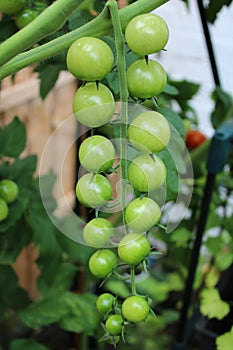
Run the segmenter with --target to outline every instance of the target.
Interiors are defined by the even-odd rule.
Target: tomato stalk
[[[135,278],[135,268],[133,265],[130,269],[131,281],[131,291],[132,295],[137,295],[136,289]]]
[[[118,6],[116,0],[109,0],[106,4],[110,11],[114,32],[116,51],[116,64],[118,69],[120,89],[120,100],[121,104],[120,121],[120,156],[121,178],[121,201],[123,222],[125,226],[125,220],[124,209],[127,203],[127,193],[126,189],[127,179],[127,137],[128,115],[128,93],[126,73],[125,51],[124,48],[124,38],[121,25],[119,14]]]
[[[85,0],[57,0],[48,7],[36,18],[29,24],[13,35],[7,40],[3,42],[0,46],[0,50],[1,54],[0,59],[0,65],[2,65],[8,61],[19,53],[27,49],[45,37],[59,29],[65,22],[70,14]]]
[[[105,6],[103,11],[95,18],[86,24],[43,45],[41,45],[25,52],[18,54],[21,50],[21,53],[24,49],[20,48],[19,40],[16,34],[0,45],[0,50],[1,54],[0,63],[2,66],[0,69],[0,79],[2,79],[9,75],[13,74],[22,69],[28,66],[57,55],[58,54],[68,49],[73,42],[80,37],[87,36],[101,37],[112,33],[112,26],[111,19],[108,15],[108,11]],[[124,8],[119,10],[119,14],[122,27],[123,30],[132,18],[140,14],[149,12],[164,4],[170,0],[139,0]],[[36,43],[39,41],[38,31],[38,27],[34,27],[36,22],[34,21],[20,31],[21,33],[20,41],[27,42],[28,38],[28,31],[34,38],[27,47]],[[43,32],[47,31],[47,27],[51,28],[51,18],[45,10],[37,19],[38,26],[43,15]],[[59,4],[63,3],[63,7],[53,13],[55,19],[60,13],[64,13],[64,8],[68,1],[68,0],[57,0],[54,4],[59,3]],[[69,4],[74,1],[78,8],[77,1],[69,0]],[[64,17],[68,18],[67,12]],[[9,62],[3,64],[3,62],[9,61]],[[57,23],[56,19],[53,23]],[[27,39],[23,37],[27,35]],[[15,46],[18,48],[16,52]],[[15,57],[11,59],[8,57]]]

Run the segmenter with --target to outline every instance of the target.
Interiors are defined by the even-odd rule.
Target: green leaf
[[[59,76],[60,71],[66,68],[65,64],[61,63],[51,62],[51,63],[47,61],[47,62],[42,64],[38,66],[36,70],[39,74],[40,84],[40,95],[42,99],[45,99],[48,94],[50,91],[54,86]]]
[[[216,342],[217,350],[230,350],[232,346],[233,342],[233,325],[230,331],[225,333],[226,334],[221,335],[216,338]]]
[[[177,246],[184,246],[188,245],[185,243],[189,242],[189,241],[192,236],[192,232],[184,227],[179,227],[181,228],[178,228],[174,231],[171,233],[170,238],[171,241],[176,243]]]
[[[202,291],[201,296],[201,300],[200,307],[201,313],[210,319],[215,318],[219,320],[223,319],[229,312],[230,308],[229,304],[221,299],[219,292],[216,288],[207,288]]]
[[[10,16],[4,15],[2,19],[0,21],[0,43],[4,41],[11,36],[17,31],[17,28],[14,21]]]
[[[17,339],[12,341],[10,345],[10,350],[50,350],[45,346],[43,345],[38,343],[33,339],[25,339],[21,338],[23,339]]]
[[[169,84],[170,84],[176,88],[178,92],[177,96],[176,94],[176,99],[180,101],[184,101],[191,100],[193,97],[198,91],[200,87],[200,84],[195,83],[185,80],[179,81],[169,80]]]
[[[0,152],[0,156],[18,157],[25,147],[26,143],[26,132],[24,124],[20,121],[18,117],[15,117],[12,122],[0,129],[0,143],[1,147]]]
[[[163,93],[174,96],[178,95],[178,93],[179,93],[177,88],[176,87],[169,84],[166,84],[165,89],[164,87]]]
[[[0,222],[0,232],[5,232],[8,230],[17,223],[17,222],[21,217],[25,211],[28,205],[29,201],[29,191],[26,189],[19,187],[19,193],[16,200],[8,206],[9,208],[9,212],[8,216],[5,220]]]
[[[217,14],[221,11],[224,6],[230,6],[230,5],[232,2],[232,0],[220,0],[222,1],[216,0],[210,0],[206,9],[206,16],[208,21],[212,23],[216,20],[217,16]]]
[[[113,293],[113,294],[117,295],[122,298],[128,298],[126,297],[130,296],[130,292],[126,284],[122,281],[115,279],[110,279],[106,281],[105,286],[106,290],[107,290]]]
[[[25,309],[19,312],[18,315],[26,325],[32,328],[37,328],[49,325],[50,324],[57,323],[65,330],[77,332],[90,332],[97,327],[98,316],[95,305],[96,297],[92,295],[86,294],[79,295],[69,292],[60,293],[54,294],[49,298],[35,302]]]
[[[223,244],[221,235],[217,237],[208,237],[208,238],[205,243],[206,248],[207,248],[212,255],[217,255],[221,249],[221,248]]]
[[[13,264],[21,251],[21,250],[31,242],[31,232],[28,228],[24,221],[25,220],[19,220],[16,225],[15,225],[10,229],[0,235],[0,264],[7,265]]]
[[[8,309],[15,310],[19,310],[26,306],[29,302],[29,299],[26,292],[21,288],[18,285],[18,280],[16,275],[12,268],[8,266],[0,266],[0,318],[5,316],[4,315],[4,311],[5,313]]]
[[[42,199],[43,200],[43,204],[46,209],[49,213],[53,213],[57,206],[57,204],[53,194],[53,191],[56,179],[56,175],[51,171],[47,174],[42,176],[40,176],[39,181],[40,190]]]
[[[30,186],[34,172],[35,172],[37,164],[37,157],[34,155],[30,155],[26,157],[21,159],[15,159],[14,163],[9,162],[5,162],[0,165],[0,177],[3,178],[8,178],[15,181],[19,187],[26,189]]]
[[[231,117],[232,117],[232,113],[233,103],[232,96],[224,91],[218,87],[213,91],[212,96],[213,101],[214,100],[215,104],[214,108],[211,114],[211,120],[213,127],[217,129],[224,121],[225,120]]]
[[[167,107],[163,107],[158,110],[158,112],[159,112],[166,117],[166,118],[171,125],[173,125],[180,135],[182,137],[184,137],[185,133],[185,131],[184,124],[182,119],[179,115],[179,114],[175,112],[171,109]]]
[[[78,295],[73,293],[67,292],[64,296],[64,304],[68,305],[69,311],[66,316],[59,321],[59,326],[67,331],[77,333],[84,332],[89,334],[93,334],[94,329],[98,328],[99,315],[96,309],[95,302],[96,304],[96,296],[90,294],[86,294]]]

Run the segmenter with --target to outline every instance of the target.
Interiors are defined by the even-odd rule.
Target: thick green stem
[[[133,265],[130,269],[131,277],[131,291],[133,295],[136,295],[137,294],[136,290],[135,277],[135,268]]]
[[[51,5],[47,8],[34,20],[29,24],[13,35],[5,41],[0,45],[0,66],[7,62],[18,54],[27,49],[45,37],[59,29],[62,26],[69,16],[84,0],[57,0]]]
[[[122,210],[123,222],[125,225],[124,211],[127,201],[127,193],[126,189],[127,179],[127,136],[128,114],[128,92],[127,85],[126,70],[124,38],[121,25],[119,14],[118,6],[116,0],[109,0],[106,5],[110,11],[114,31],[116,51],[116,63],[118,71],[120,88],[120,100],[121,104],[120,121],[120,154],[121,176],[121,202]]]
[[[91,21],[77,29],[66,34],[45,44],[22,53],[18,55],[3,65],[0,69],[0,80],[7,76],[15,73],[23,68],[54,56],[68,49],[73,41],[83,36],[93,36],[98,37],[112,33],[112,26],[111,19],[106,14],[105,9],[101,14]],[[124,29],[129,21],[134,17],[142,13],[147,13],[168,2],[170,0],[139,0],[134,3],[120,10],[119,12],[122,28]],[[14,49],[15,38],[8,47],[9,52]],[[6,48],[1,53],[4,57],[6,54]],[[5,41],[5,45],[11,38]]]

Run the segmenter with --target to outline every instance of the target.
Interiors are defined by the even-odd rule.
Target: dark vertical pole
[[[198,7],[203,30],[204,34],[210,62],[212,70],[213,77],[214,79],[215,85],[220,87],[221,85],[219,76],[217,66],[216,60],[212,43],[211,39],[208,25],[206,17],[204,5],[202,0],[197,0]]]
[[[200,216],[196,233],[196,235],[192,251],[189,268],[189,274],[186,282],[186,286],[183,299],[184,301],[179,320],[177,332],[177,342],[183,344],[185,341],[185,337],[187,318],[188,309],[191,301],[193,288],[193,284],[195,276],[196,269],[197,267],[202,240],[203,234],[208,216],[209,206],[211,199],[214,186],[215,178],[215,174],[208,174],[204,190],[204,194],[200,210]],[[182,349],[186,347],[178,347]]]

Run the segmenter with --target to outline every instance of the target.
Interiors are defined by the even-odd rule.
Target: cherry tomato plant
[[[124,9],[118,10],[116,0],[100,1],[81,0],[33,1],[15,0],[11,1],[0,1],[0,9],[3,13],[3,23],[11,23],[11,28],[5,38],[6,31],[0,30],[0,79],[33,64],[41,80],[41,97],[45,98],[53,86],[61,70],[68,70],[78,81],[78,88],[74,96],[72,108],[77,121],[89,129],[89,135],[80,145],[78,155],[82,170],[76,185],[75,192],[80,206],[89,207],[91,219],[87,219],[82,227],[82,244],[68,242],[54,229],[46,216],[39,198],[39,190],[32,177],[35,167],[35,160],[20,161],[14,152],[15,162],[3,160],[0,166],[0,231],[5,233],[2,239],[4,249],[0,256],[2,276],[8,276],[13,271],[4,265],[14,262],[18,254],[12,242],[19,224],[24,234],[17,249],[32,241],[41,245],[41,255],[38,259],[41,275],[39,282],[42,299],[33,304],[14,279],[10,294],[17,294],[23,305],[20,311],[16,305],[3,297],[3,313],[7,316],[10,310],[29,327],[37,329],[55,322],[64,329],[73,332],[93,334],[98,328],[98,323],[102,326],[100,338],[116,347],[124,343],[136,346],[132,339],[137,339],[139,348],[144,348],[138,331],[151,322],[155,330],[154,305],[166,299],[162,291],[175,294],[175,308],[182,300],[182,296],[177,297],[175,293],[180,291],[175,282],[184,280],[187,253],[191,235],[190,228],[175,232],[170,241],[164,233],[163,205],[175,198],[179,190],[178,171],[170,153],[173,146],[172,133],[174,127],[187,143],[183,121],[191,118],[192,125],[196,123],[196,117],[188,102],[198,89],[198,84],[173,81],[166,73],[165,67],[155,60],[149,59],[147,55],[156,54],[165,49],[169,38],[168,25],[161,17],[151,12],[167,0],[144,0],[132,1]],[[150,274],[159,252],[155,244],[158,238],[168,246],[171,255],[177,262],[179,273],[172,275],[163,283],[159,293]],[[99,297],[85,293],[81,296],[66,291],[77,272],[77,261],[81,264]],[[120,175],[120,188],[118,198],[113,198],[115,193],[111,179],[113,173]],[[203,137],[197,141],[193,139],[187,146],[193,150],[203,141]],[[161,322],[167,325],[174,314],[165,315],[161,312]],[[200,171],[198,153],[193,153],[194,166]],[[230,239],[225,234],[221,242],[223,251]],[[179,114],[171,110],[174,100],[180,109]],[[25,180],[21,175],[25,168],[31,174]],[[48,233],[46,238],[41,238],[41,230]],[[195,225],[193,209],[190,225]],[[173,271],[174,263],[170,262],[169,271]],[[183,164],[182,156],[178,162],[181,169]],[[206,248],[214,249],[210,241]],[[6,151],[3,156],[13,156]],[[151,291],[150,282],[156,292]],[[52,187],[49,179],[48,190]]]

